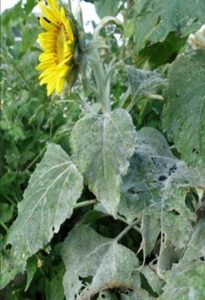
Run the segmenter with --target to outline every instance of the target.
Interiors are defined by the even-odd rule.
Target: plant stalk
[[[121,239],[138,223],[139,223],[139,220],[136,220],[134,221],[129,225],[115,238],[116,242],[117,242]]]
[[[91,63],[93,68],[96,85],[97,86],[96,89],[100,98],[101,99],[99,99],[104,113],[109,112],[111,111],[110,96],[110,79],[104,68],[102,63],[100,60],[100,56],[97,50],[92,54],[94,54],[91,60]]]
[[[77,203],[74,208],[78,208],[83,207],[90,205],[96,204],[97,200],[95,199],[91,200],[88,200]]]

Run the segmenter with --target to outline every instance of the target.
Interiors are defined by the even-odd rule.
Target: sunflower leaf
[[[168,99],[168,103],[165,107],[163,114],[163,129],[168,132],[168,137],[174,142],[178,150],[182,155],[182,157],[189,165],[194,166],[198,165],[203,171],[205,167],[205,90],[205,50],[199,50],[182,56],[181,56],[176,60],[171,69],[168,80],[168,89],[166,95]]]
[[[147,94],[153,92],[157,86],[158,85],[164,82],[160,74],[154,71],[149,71],[138,69],[132,66],[130,66],[126,68],[127,74],[129,81],[131,89],[132,95],[135,97],[139,97]]]
[[[135,218],[140,217],[145,221],[146,216],[152,217],[152,231],[147,229],[142,222],[142,230],[143,238],[141,247],[144,251],[145,256],[149,254],[153,247],[157,236],[160,230],[166,236],[166,240],[170,240],[173,246],[180,250],[186,246],[190,238],[193,228],[192,223],[195,219],[195,214],[187,207],[185,202],[186,196],[190,189],[199,185],[205,187],[205,180],[197,169],[190,170],[183,161],[181,161],[174,157],[170,150],[169,146],[161,133],[152,128],[144,128],[137,132],[137,140],[135,153],[131,159],[130,166],[127,173],[123,179],[121,201],[119,207],[119,212],[127,218],[128,223],[132,222]]]
[[[62,257],[66,267],[66,272],[64,278],[64,288],[66,299],[70,300],[75,298],[80,299],[89,299],[92,295],[96,294],[105,289],[114,288],[118,288],[131,289],[140,287],[140,280],[139,273],[135,271],[139,263],[135,254],[123,245],[117,243],[115,239],[106,238],[97,233],[90,226],[81,225],[73,229],[63,243],[62,250]]]
[[[135,33],[136,51],[138,51],[145,47],[147,41],[150,45],[159,42],[163,42],[170,32],[176,32],[180,38],[187,36],[188,34],[197,30],[205,21],[205,17],[204,13],[205,9],[205,4],[204,0],[160,0],[155,0],[151,1],[147,0],[141,0],[136,2]]]
[[[120,200],[120,191],[121,175],[125,174],[129,165],[128,159],[131,157],[134,151],[136,132],[130,116],[125,110],[119,109],[103,115],[87,115],[76,123],[71,134],[71,144],[73,152],[73,157],[74,161],[84,175],[90,189],[102,203],[108,212],[116,216],[117,207]]]
[[[167,279],[167,283],[164,288],[164,293],[160,296],[160,300],[171,300],[175,299],[186,300],[202,300],[204,299],[204,295],[205,289],[204,291],[205,273],[205,264],[202,264],[198,265],[190,265],[189,268],[180,269],[174,268],[170,273]]]
[[[10,228],[6,244],[11,246],[11,256],[15,259],[18,264],[18,271],[25,268],[27,258],[31,256],[46,245],[59,230],[60,226],[65,220],[71,216],[76,202],[80,197],[83,187],[83,180],[81,175],[69,157],[59,145],[49,144],[44,157],[31,176],[28,186],[24,194],[24,199],[18,204],[18,216]]]
[[[118,12],[118,4],[119,4],[118,0],[111,0],[113,1],[107,0],[99,0],[95,1],[96,10],[99,17],[102,18],[106,16],[116,16]]]

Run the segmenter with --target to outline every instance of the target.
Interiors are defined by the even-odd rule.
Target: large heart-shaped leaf
[[[94,115],[86,116],[77,122],[73,129],[71,136],[71,144],[73,152],[73,158],[76,164],[84,175],[90,189],[102,203],[110,214],[116,215],[117,207],[120,200],[120,191],[121,175],[125,174],[129,165],[128,159],[131,157],[134,151],[136,132],[130,116],[125,110],[119,109],[112,112],[101,115]]]
[[[59,230],[60,226],[65,220],[71,216],[76,202],[80,197],[83,187],[83,180],[81,175],[69,157],[59,145],[51,144],[48,147],[44,157],[31,176],[27,189],[25,191],[23,201],[18,204],[18,215],[11,227],[8,234],[7,243],[12,246],[11,253],[18,266],[18,272],[21,268],[18,265],[22,266],[22,271],[25,266],[27,258],[29,257],[45,246],[51,239],[55,233]]]
[[[135,254],[130,250],[124,246],[117,243],[117,241],[102,236],[97,233],[91,228],[89,226],[81,225],[72,230],[64,242],[62,248],[62,256],[67,270],[64,277],[64,287],[66,299],[70,300],[79,299],[90,299],[91,296],[105,289],[116,288],[128,290],[140,287],[140,280],[139,273],[135,271],[138,264],[138,260]]]
[[[196,164],[204,170],[205,168],[205,50],[199,50],[182,56],[181,56],[176,60],[171,69],[168,79],[168,89],[166,95],[168,102],[164,109],[163,118],[163,128],[167,132],[170,139],[173,140],[178,150],[182,154],[182,158],[190,165],[195,166]]]
[[[150,206],[155,210],[159,204],[160,207],[161,199],[161,193],[164,188],[171,185],[174,178],[179,177],[182,183],[183,182],[187,181],[189,176],[186,165],[181,161],[175,158],[172,153],[167,142],[161,133],[155,129],[146,127],[137,132],[136,150],[130,162],[130,166],[127,173],[123,178],[123,182],[121,190],[122,192],[122,199],[120,208],[120,212],[126,215],[130,223],[146,209]],[[176,178],[174,182],[178,182]]]
[[[204,0],[152,0],[154,1],[146,0],[136,1],[135,35],[136,49],[138,51],[144,47],[148,40],[151,44],[164,41],[168,34],[172,32],[176,32],[179,37],[183,37],[196,30],[200,28],[201,24],[205,23],[205,4]]]
[[[197,170],[192,170],[188,169],[184,162],[175,158],[171,152],[168,144],[162,134],[154,128],[144,128],[137,132],[137,137],[136,150],[131,160],[129,169],[126,176],[123,178],[122,191],[122,197],[119,208],[119,212],[127,218],[128,222],[132,222],[136,218],[142,218],[142,231],[143,237],[142,246],[145,256],[152,250],[157,236],[160,231],[164,233],[167,240],[171,240],[174,246],[181,249],[186,246],[193,229],[192,223],[195,219],[195,214],[188,209],[185,202],[186,195],[192,187],[205,186],[205,177],[203,178]],[[145,224],[146,216],[150,216],[152,220],[150,224]],[[153,230],[146,230],[151,224]],[[158,231],[156,225],[159,224]]]

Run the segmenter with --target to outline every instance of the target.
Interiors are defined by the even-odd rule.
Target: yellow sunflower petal
[[[53,11],[52,11],[48,8],[40,1],[39,4],[41,10],[45,17],[50,21],[55,24],[58,24],[58,20],[59,22],[58,18]]]
[[[56,87],[56,80],[53,80],[49,82],[47,86],[47,96],[50,96],[55,89]]]
[[[45,77],[41,79],[40,84],[40,85],[47,84],[52,81],[57,80],[56,77],[56,76],[55,72],[51,73],[47,74],[49,75],[43,76]]]
[[[64,78],[61,78],[57,80],[56,87],[56,94],[58,95],[62,92],[63,88],[63,87],[65,80]]]
[[[66,65],[66,63],[72,59],[72,56],[70,56],[68,57],[58,64],[59,69],[60,67]]]
[[[48,41],[41,39],[39,39],[39,42],[42,49],[46,51],[48,50],[52,50],[55,51],[55,41]]]
[[[57,34],[54,32],[48,31],[50,32],[43,32],[39,34],[39,39],[51,40],[51,39],[55,41],[56,37]]]
[[[55,65],[53,66],[49,68],[48,68],[41,73],[39,77],[39,79],[42,79],[47,76],[47,75],[56,71],[56,66]]]
[[[63,66],[62,67],[57,69],[56,72],[56,76],[58,79],[66,76],[64,75],[68,72],[69,68],[67,65],[65,65]]]
[[[54,60],[52,61],[55,62],[56,60],[55,54],[51,51],[46,51],[42,53],[41,53],[39,57],[39,61],[41,62]]]
[[[53,31],[57,28],[56,27],[54,24],[48,22],[42,17],[40,17],[40,23],[41,27],[48,31]]]
[[[69,36],[70,41],[72,42],[74,39],[73,33],[70,22],[66,17],[64,8],[62,7],[60,12],[61,16],[61,20],[64,25]]]
[[[47,0],[48,5],[51,9],[54,13],[55,11],[55,15],[59,18],[60,14],[59,15],[60,9],[56,0]]]
[[[51,63],[46,61],[47,62],[43,62],[38,65],[37,64],[36,70],[41,71],[50,67]]]

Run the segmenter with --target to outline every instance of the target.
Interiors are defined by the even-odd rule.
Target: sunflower
[[[41,10],[44,17],[40,17],[40,24],[43,29],[45,29],[45,32],[38,34],[39,42],[43,52],[39,57],[40,64],[35,69],[42,72],[39,77],[40,81],[40,85],[47,84],[47,94],[48,96],[55,91],[56,94],[60,94],[62,92],[63,88],[67,75],[71,73],[73,64],[74,54],[73,45],[75,40],[71,24],[68,18],[66,17],[64,8],[59,6],[56,0],[46,0],[48,6],[44,5],[42,1],[39,1],[39,5]]]

